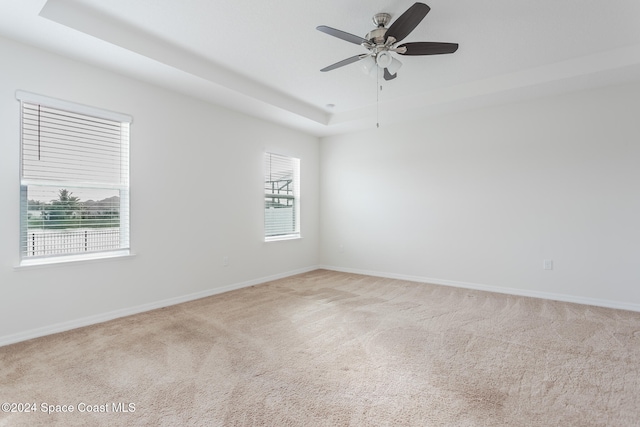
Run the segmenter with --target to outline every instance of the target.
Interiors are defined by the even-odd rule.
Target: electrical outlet
[[[227,266],[229,265],[229,260],[228,256],[223,256],[222,261],[222,265],[226,267]]]
[[[344,252],[344,246],[345,245],[341,244],[339,246],[339,252],[342,253]]]
[[[553,261],[551,260],[543,260],[543,269],[546,270],[552,270],[553,268]]]

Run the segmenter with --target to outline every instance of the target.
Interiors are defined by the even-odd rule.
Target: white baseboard
[[[60,323],[55,324],[10,335],[0,337],[0,346],[3,346],[65,331],[104,322],[115,319],[156,309],[186,302],[251,286],[264,283],[315,270],[320,267],[313,266],[287,272],[263,277],[212,289],[136,306],[117,310]]]
[[[418,282],[469,289],[493,292],[512,295],[522,296],[573,303],[617,309],[640,312],[640,304],[629,303],[561,294],[502,287],[440,279],[391,273],[387,273],[375,271],[320,265],[318,268],[334,271],[365,275]]]
[[[3,346],[44,336],[66,331],[152,310],[231,291],[320,269],[410,281],[485,291],[574,303],[640,312],[640,304],[629,303],[568,295],[494,286],[449,280],[357,269],[323,265],[319,265],[267,276],[208,290],[109,312],[60,323],[0,337],[0,346]]]

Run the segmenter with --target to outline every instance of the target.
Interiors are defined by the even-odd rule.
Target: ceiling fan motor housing
[[[366,39],[370,40],[373,44],[378,45],[383,45],[385,42],[385,35],[387,31],[387,28],[381,27],[379,27],[369,32],[365,37]]]

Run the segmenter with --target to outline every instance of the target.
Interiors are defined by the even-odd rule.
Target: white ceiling
[[[270,2],[253,0],[0,0],[0,35],[148,81],[243,112],[321,136],[392,123],[411,118],[580,89],[640,80],[640,0],[486,0],[425,0],[432,10],[403,42],[436,41],[460,43],[459,51],[450,55],[398,57],[404,64],[394,81],[380,80],[381,92],[375,79],[364,74],[356,63],[323,74],[318,70],[337,61],[365,52],[364,48],[319,32],[314,27],[325,25],[364,37],[374,26],[370,18],[377,12],[389,12],[394,20],[415,2],[411,0],[279,0]]]

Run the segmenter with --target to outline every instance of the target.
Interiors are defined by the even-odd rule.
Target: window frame
[[[107,110],[24,91],[18,90],[15,95],[20,104],[20,123],[19,142],[20,146],[19,173],[20,200],[19,215],[20,228],[19,239],[19,267],[45,265],[87,260],[112,259],[118,257],[131,256],[130,230],[130,126],[133,121],[130,115]],[[68,112],[93,118],[119,122],[121,127],[121,132],[119,144],[120,156],[120,169],[121,177],[119,182],[93,182],[89,185],[78,180],[69,178],[58,180],[52,180],[41,177],[31,178],[25,178],[24,161],[25,136],[24,121],[24,112],[25,104],[32,104],[54,109],[60,112]],[[60,253],[40,255],[28,255],[29,250],[27,241],[28,229],[28,197],[27,190],[30,186],[34,188],[51,188],[92,189],[98,191],[113,190],[118,191],[119,202],[118,223],[119,247],[84,252],[79,250],[69,253]]]
[[[300,219],[301,215],[301,193],[300,176],[301,162],[300,158],[274,151],[265,150],[263,154],[263,187],[264,191],[263,200],[263,236],[265,242],[301,239],[301,223]],[[267,213],[267,195],[265,185],[267,181],[267,175],[270,171],[267,161],[267,156],[275,156],[281,159],[286,159],[292,163],[292,193],[293,225],[293,231],[280,234],[268,234]]]

